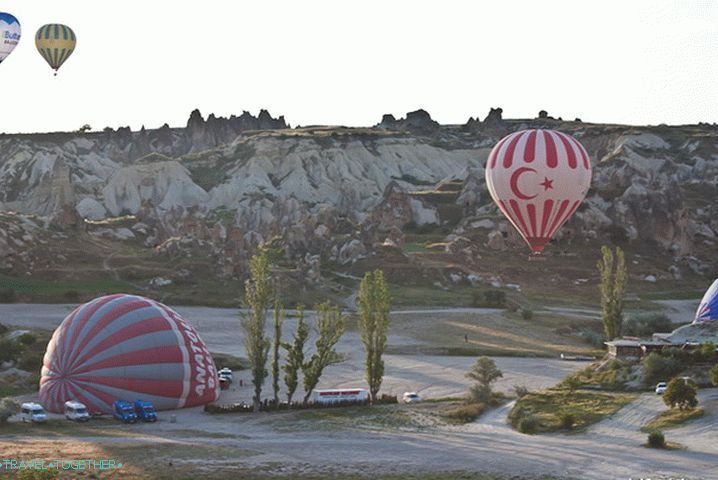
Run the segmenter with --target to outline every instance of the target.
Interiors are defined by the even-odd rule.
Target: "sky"
[[[542,108],[555,117],[605,123],[641,124],[718,122],[718,2],[711,0],[617,0],[611,1],[423,0],[206,0],[202,1],[166,0],[9,0],[0,2],[0,10],[14,14],[21,22],[23,35],[17,48],[0,66],[0,83],[4,92],[0,117],[0,132],[73,131],[88,123],[96,131],[107,127],[156,128],[166,124],[183,127],[193,109],[222,116],[268,109],[273,116],[283,115],[292,126],[311,124],[365,126],[377,124],[385,112],[399,116],[422,107],[441,123],[465,123],[469,117],[485,117],[491,107],[502,107],[506,118],[534,118]],[[76,32],[77,48],[55,77],[34,46],[34,32],[45,23],[66,23]]]

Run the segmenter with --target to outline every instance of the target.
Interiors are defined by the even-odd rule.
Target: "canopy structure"
[[[718,279],[716,279],[706,292],[700,303],[693,323],[700,323],[718,320]]]
[[[91,412],[111,413],[114,400],[134,401],[139,398],[152,402],[157,409],[172,409],[201,405],[217,400],[219,393],[217,373],[213,358],[194,328],[169,307],[150,299],[134,295],[116,294],[98,298],[80,306],[67,316],[54,333],[47,347],[42,369],[39,394],[41,403],[48,411],[61,413],[65,401],[76,400],[85,404]]]

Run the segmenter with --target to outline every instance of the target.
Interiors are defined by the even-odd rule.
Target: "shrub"
[[[528,387],[517,385],[516,384],[513,388],[515,394],[518,399],[522,398],[529,393]]]
[[[16,291],[11,288],[0,288],[0,303],[14,303],[17,299]]]
[[[8,339],[2,339],[0,342],[0,363],[8,361],[16,361],[21,351],[20,345],[16,342],[12,340]]]
[[[523,320],[530,321],[533,317],[533,311],[529,309],[522,309],[521,312],[521,316]]]
[[[660,431],[653,431],[648,434],[648,439],[647,443],[649,447],[654,448],[665,448],[666,446],[664,434]]]
[[[20,411],[20,405],[11,398],[5,398],[0,401],[0,423],[6,423],[9,417]]]
[[[680,363],[676,359],[669,356],[664,356],[656,352],[651,352],[642,362],[642,367],[644,372],[646,385],[652,385],[660,381],[665,381],[665,379],[670,378],[677,374],[682,368]]]
[[[472,403],[448,410],[443,413],[443,416],[454,423],[461,423],[461,424],[473,422],[486,410],[486,405],[482,403]]]
[[[37,341],[37,337],[33,334],[28,332],[21,335],[17,340],[20,344],[25,346],[29,346],[33,344]]]
[[[3,324],[1,322],[0,324],[0,337],[9,331],[9,328]]]
[[[713,366],[709,372],[709,374],[711,382],[714,386],[718,387],[718,364],[717,364]]]
[[[581,332],[580,337],[583,341],[597,348],[603,348],[604,344],[604,337],[602,334],[592,331],[589,330]]]
[[[691,379],[675,378],[669,382],[666,390],[663,396],[664,403],[672,408],[676,406],[681,410],[694,408],[698,403],[696,396],[697,394],[697,385]]]
[[[568,430],[572,429],[575,424],[577,420],[575,414],[565,411],[561,411],[558,416],[561,428]]]
[[[628,317],[623,326],[623,334],[632,336],[643,337],[648,337],[655,333],[667,333],[673,331],[673,325],[669,318],[664,313],[639,313]]]
[[[530,434],[534,433],[537,431],[539,424],[538,418],[533,415],[529,414],[528,415],[522,416],[518,422],[518,429],[521,433]]]
[[[25,350],[20,356],[17,363],[17,367],[23,370],[31,372],[38,372],[42,369],[44,354],[45,352],[41,349],[33,348]]]
[[[483,304],[479,306],[497,308],[504,308],[506,305],[506,293],[500,290],[488,290],[483,293]]]
[[[79,302],[81,298],[81,293],[75,290],[68,290],[63,293],[63,298],[65,301],[72,302]]]

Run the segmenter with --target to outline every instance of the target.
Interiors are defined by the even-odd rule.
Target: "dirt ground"
[[[373,478],[390,475],[445,473],[447,479],[469,472],[493,473],[510,476],[602,479],[655,478],[718,479],[718,433],[718,389],[700,391],[700,401],[707,415],[678,428],[666,431],[667,440],[685,445],[685,450],[656,450],[643,447],[646,437],[639,429],[665,407],[656,395],[646,394],[611,417],[579,433],[529,436],[513,431],[505,422],[511,403],[491,411],[472,423],[460,426],[450,425],[431,414],[432,403],[324,411],[210,415],[197,408],[161,413],[159,423],[124,426],[108,420],[79,427],[59,419],[48,425],[10,425],[5,432],[0,429],[0,458],[112,458],[124,463],[120,471],[95,473],[95,478],[252,478],[283,475],[287,478],[333,478],[358,475]],[[392,354],[386,356],[386,376],[382,391],[397,393],[414,389],[426,398],[462,395],[469,384],[464,376],[476,357]],[[505,375],[497,384],[497,390],[510,391],[515,384],[535,389],[549,387],[569,373],[583,367],[585,363],[546,358],[496,357],[496,363]],[[236,326],[236,313],[219,309],[179,308],[180,313],[197,327],[212,351],[243,355]],[[349,357],[345,363],[328,368],[320,387],[362,386],[362,356],[358,333],[349,330],[338,348]],[[67,312],[55,306],[1,306],[0,322],[36,328],[54,328]],[[494,311],[401,313],[420,319],[423,330],[433,317],[437,327],[460,316],[496,315]],[[394,331],[389,340],[390,346],[416,345],[422,341],[406,330],[411,327],[399,321],[402,331]],[[249,398],[249,387],[236,387],[240,378],[247,382],[246,373],[237,374],[234,389],[222,393],[221,404]],[[294,320],[289,318],[284,328],[287,337],[293,329]],[[90,478],[87,470],[72,475]]]

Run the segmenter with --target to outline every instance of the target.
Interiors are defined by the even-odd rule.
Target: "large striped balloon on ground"
[[[219,394],[216,368],[212,356],[195,330],[174,311],[161,303],[138,296],[118,294],[98,298],[79,307],[69,314],[55,331],[49,343],[44,357],[40,385],[40,402],[51,412],[62,412],[64,401],[77,400],[87,405],[90,411],[107,413],[112,411],[112,403],[119,399],[130,401],[140,399],[152,401],[157,409],[171,409],[201,405],[216,400]]]
[[[489,156],[485,170],[488,190],[501,211],[509,220],[536,254],[541,253],[554,234],[572,215],[585,197],[591,182],[591,166],[587,152],[581,144],[571,136],[557,131],[534,129],[515,132],[505,137],[494,147]]]
[[[0,12],[0,63],[12,52],[19,42],[21,35],[21,27],[19,21],[12,15],[8,13]]]
[[[693,323],[700,323],[714,321],[718,321],[718,279],[716,279],[706,292],[700,303]]]

